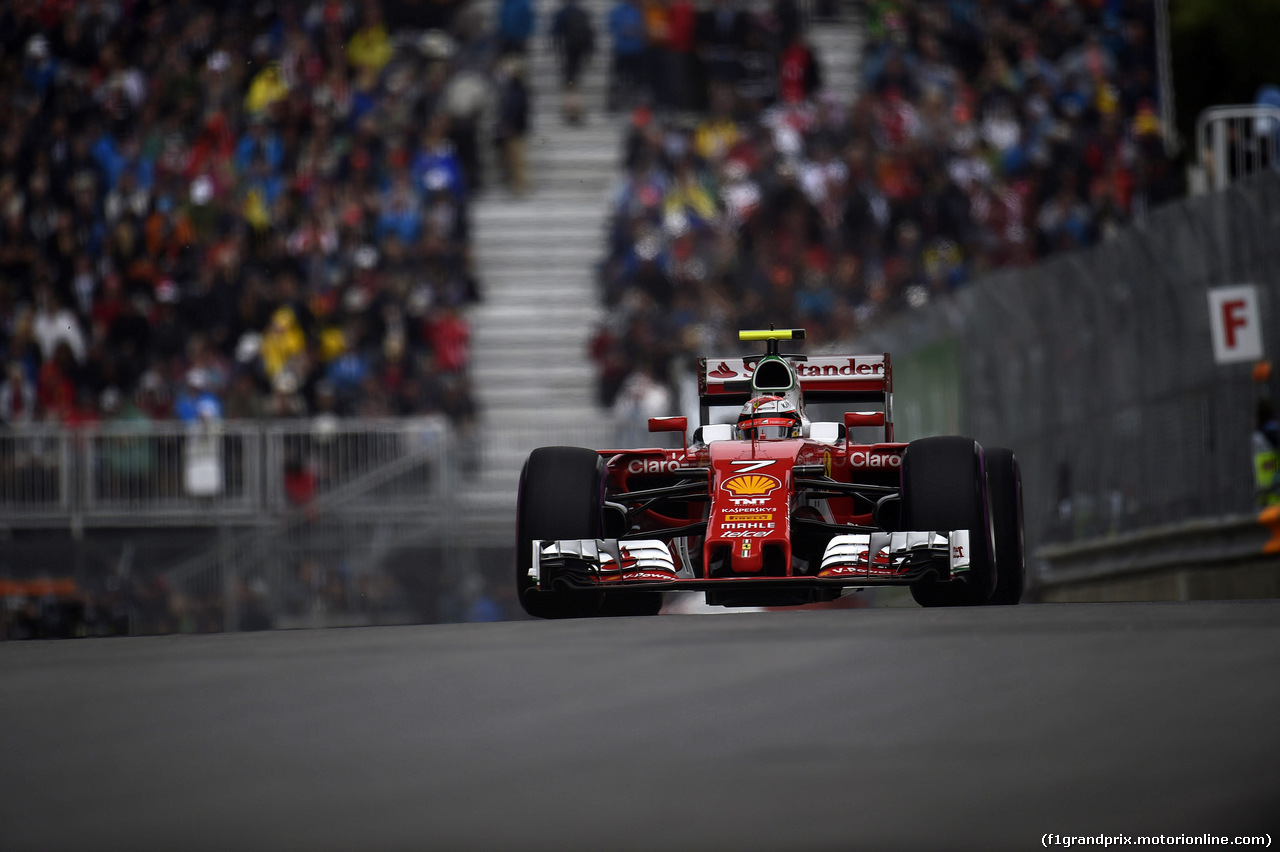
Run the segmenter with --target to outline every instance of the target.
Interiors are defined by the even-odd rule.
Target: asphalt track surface
[[[895,850],[1040,848],[1043,834],[1280,835],[1280,601],[1226,603],[1050,605],[954,610],[853,610],[412,627],[0,644],[0,850],[498,849]]]

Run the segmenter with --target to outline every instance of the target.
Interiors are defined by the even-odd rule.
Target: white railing
[[[1201,112],[1197,119],[1196,138],[1199,162],[1210,190],[1223,190],[1235,181],[1263,171],[1280,169],[1280,108],[1268,105],[1214,106]]]
[[[363,501],[380,512],[446,493],[450,476],[452,431],[442,420],[429,418],[396,420],[278,421],[233,421],[209,427],[191,427],[175,422],[120,422],[73,428],[53,426],[28,427],[0,433],[0,513],[11,526],[138,526],[181,523],[208,524],[259,522],[326,495],[339,495],[357,511]]]

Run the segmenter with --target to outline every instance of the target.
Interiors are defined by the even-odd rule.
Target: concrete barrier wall
[[[1280,597],[1280,507],[1256,514],[1200,519],[1112,537],[1070,544],[1049,545],[1039,549],[1040,568],[1028,596],[1042,602],[1236,599]]]

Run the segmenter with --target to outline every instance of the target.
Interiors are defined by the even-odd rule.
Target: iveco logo
[[[762,474],[740,474],[729,478],[722,483],[722,488],[738,496],[748,496],[765,495],[781,486],[780,481],[774,477]]]
[[[876,468],[901,467],[901,456],[896,454],[873,454],[866,451],[853,451],[849,457],[850,466],[857,468]]]
[[[627,466],[627,471],[634,474],[643,473],[658,473],[674,471],[678,467],[678,463],[673,461],[646,459],[633,459]]]

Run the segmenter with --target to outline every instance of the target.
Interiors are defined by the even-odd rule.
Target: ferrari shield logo
[[[742,539],[741,556],[743,558],[747,558],[751,556],[752,550],[752,539]]]

